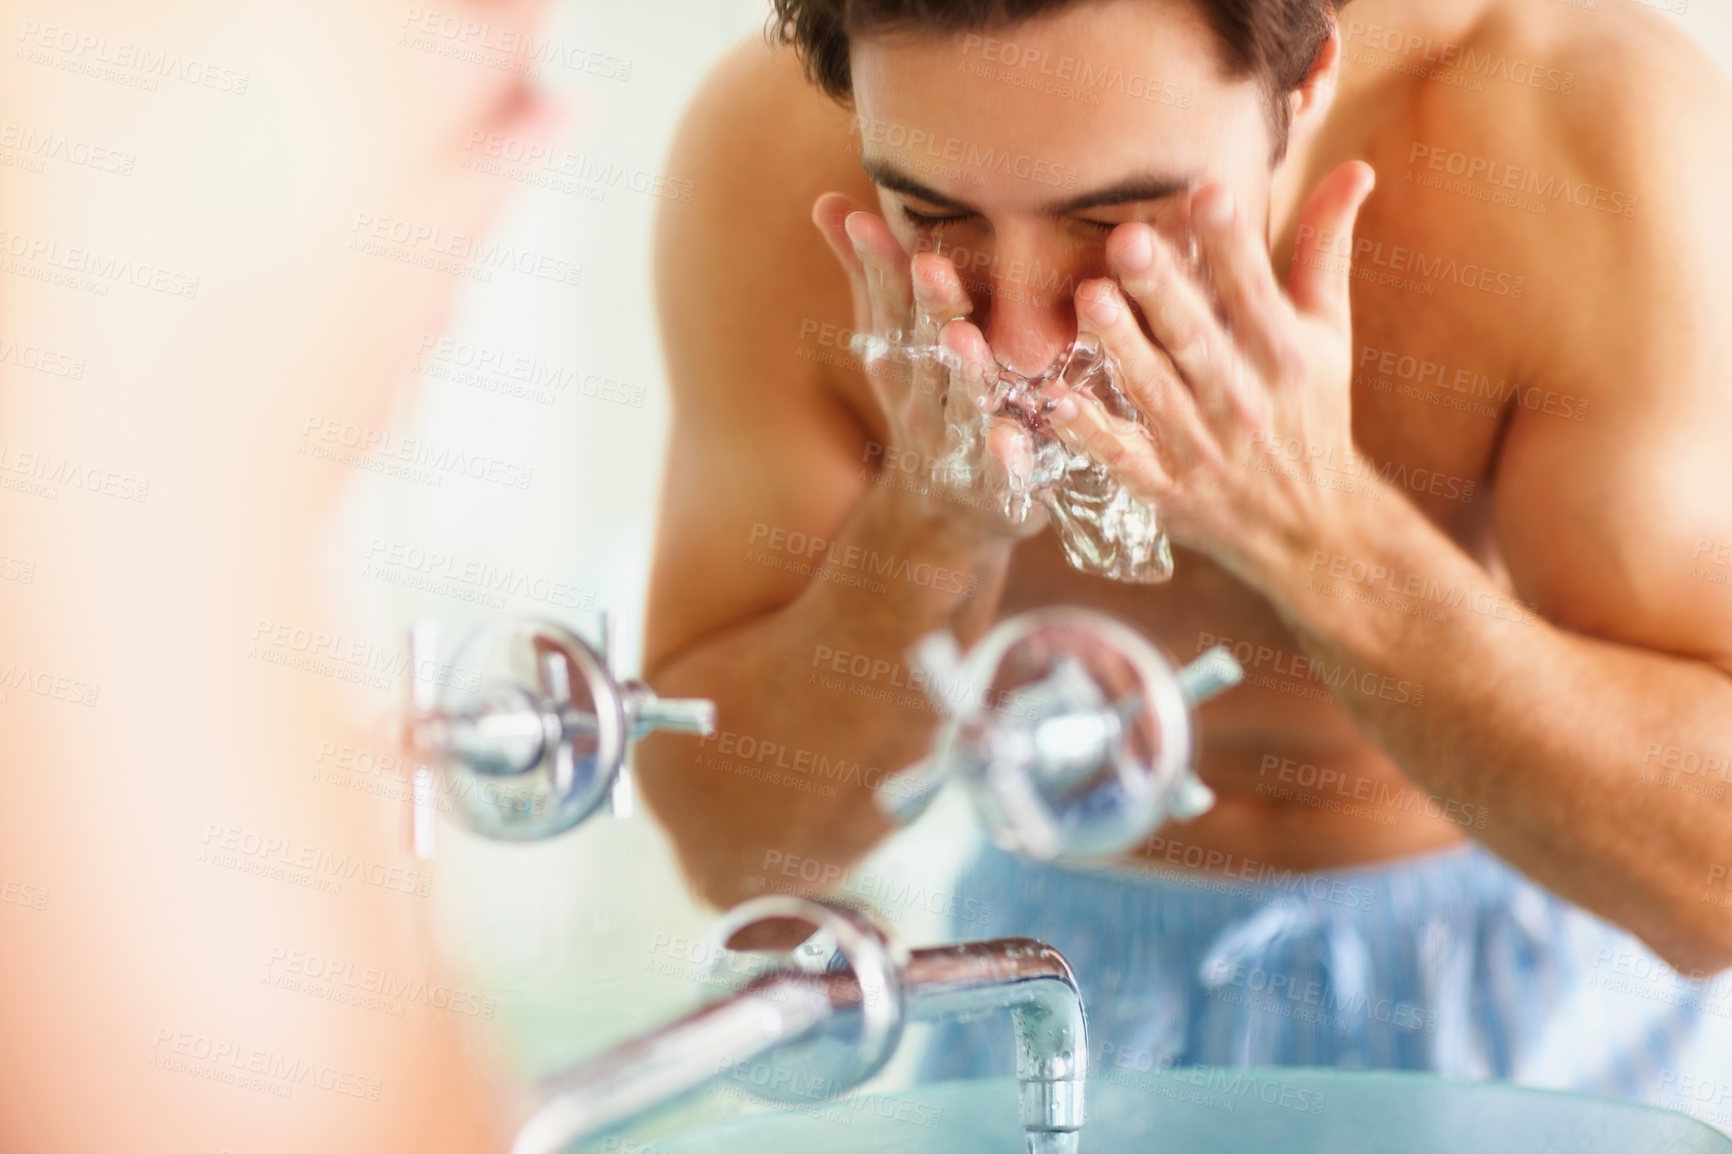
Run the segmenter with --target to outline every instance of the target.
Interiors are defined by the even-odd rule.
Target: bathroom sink
[[[1080,1135],[1082,1154],[1310,1154],[1732,1154],[1732,1139],[1687,1116],[1634,1103],[1487,1083],[1452,1082],[1425,1075],[1287,1068],[1250,1070],[1199,1068],[1140,1074],[1113,1071],[1088,1085],[1088,1123]],[[1025,1139],[1017,1123],[1015,1082],[1007,1079],[945,1083],[736,1120],[675,1135],[638,1148],[647,1154],[950,1154],[955,1151],[1020,1154]]]

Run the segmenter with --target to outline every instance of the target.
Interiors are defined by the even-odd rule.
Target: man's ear
[[[1343,49],[1338,23],[1333,18],[1329,22],[1329,35],[1321,46],[1311,71],[1300,86],[1288,94],[1290,138],[1302,138],[1310,134],[1326,117],[1334,101],[1339,80]]]

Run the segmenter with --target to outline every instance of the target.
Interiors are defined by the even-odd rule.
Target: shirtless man
[[[705,192],[703,210],[665,214],[657,258],[675,412],[646,655],[659,691],[718,700],[720,736],[642,752],[643,785],[701,895],[719,905],[789,883],[783,865],[832,881],[889,835],[867,787],[924,755],[936,718],[890,693],[916,637],[949,628],[966,646],[1000,618],[1048,604],[1088,605],[1132,623],[1182,660],[1225,638],[1252,681],[1203,709],[1201,774],[1220,799],[1199,821],[1161,830],[1126,870],[1082,873],[986,854],[957,883],[958,934],[1045,936],[1078,964],[1099,1046],[1152,1061],[1416,1066],[1658,1099],[1726,1060],[1732,928],[1721,880],[1732,861],[1732,597],[1725,585],[1731,528],[1732,231],[1709,197],[1728,183],[1732,93],[1710,63],[1667,23],[1622,3],[1591,12],[1536,0],[1357,0],[1345,6],[1192,0],[1054,0],[1009,23],[964,0],[947,23],[876,20],[901,4],[856,3],[856,26],[840,27],[837,2],[782,0],[788,48],[742,47],[708,81],[677,140],[673,171]],[[1164,587],[1117,584],[1070,570],[1052,534],[1018,534],[959,501],[921,497],[894,474],[926,452],[906,388],[847,359],[848,333],[908,325],[912,292],[958,351],[1037,373],[1082,329],[1116,353],[1155,439],[1115,432],[1084,406],[1059,424],[1159,508],[1176,545],[1177,575]],[[1170,243],[1187,211],[1220,300],[1213,309]],[[961,1032],[940,1046],[936,1069],[956,1075],[993,1068]],[[865,770],[821,777],[818,754]],[[860,558],[896,559],[874,585]]]

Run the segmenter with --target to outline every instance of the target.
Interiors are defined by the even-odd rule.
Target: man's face
[[[1207,180],[1229,185],[1254,220],[1266,215],[1271,181],[1271,143],[1266,99],[1254,79],[1223,80],[1215,35],[1190,0],[1097,0],[1072,5],[1007,29],[950,36],[917,31],[858,37],[852,48],[853,93],[864,166],[879,186],[884,217],[907,251],[935,250],[952,257],[973,300],[974,318],[1002,363],[1029,375],[1045,369],[1076,335],[1073,293],[1082,280],[1107,274],[1103,248],[1113,226],[1131,220],[1151,220],[1164,235],[1184,243],[1188,187]]]

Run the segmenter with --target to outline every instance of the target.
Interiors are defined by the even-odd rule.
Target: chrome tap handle
[[[615,772],[612,783],[598,806],[598,812],[614,818],[630,817],[635,811],[635,790],[628,758],[622,760]],[[619,680],[615,640],[617,633],[617,617],[612,609],[604,609],[597,614],[596,627],[596,652],[600,659],[603,672],[617,684]],[[630,726],[628,720],[627,731],[629,740]]]
[[[1215,646],[1178,671],[1176,676],[1180,689],[1188,704],[1194,708],[1242,683],[1245,673],[1227,646]],[[1187,772],[1177,781],[1174,795],[1169,805],[1170,814],[1175,821],[1187,822],[1209,811],[1216,801],[1216,794],[1193,772]]]
[[[410,635],[411,666],[404,738],[417,762],[411,836],[418,853],[432,853],[435,808],[441,777],[460,817],[479,834],[506,840],[540,839],[562,833],[601,811],[629,817],[633,799],[626,753],[629,741],[659,728],[707,734],[714,728],[714,706],[707,701],[662,701],[638,681],[621,682],[610,666],[611,618],[604,619],[599,650],[556,623],[530,618],[502,618],[471,633],[440,665],[437,628],[430,622],[417,623]]]
[[[646,684],[635,680],[624,683],[622,689],[634,739],[659,731],[705,736],[713,734],[716,723],[716,708],[714,702],[706,699],[659,698]]]
[[[601,812],[616,818],[629,818],[635,813],[635,783],[629,758],[619,766],[610,789],[601,806]],[[604,609],[597,616],[597,651],[601,657],[604,669],[616,682],[620,681],[617,650],[615,643],[618,629],[617,617],[612,609]]]
[[[542,653],[540,663],[541,687],[548,701],[558,703],[570,702],[572,695],[569,666],[563,654],[549,650]],[[554,790],[562,794],[568,793],[575,787],[576,769],[575,757],[571,743],[559,739],[552,750],[553,766],[550,776]],[[560,738],[564,737],[564,724],[562,720]]]
[[[881,811],[904,826],[919,818],[955,776],[960,766],[952,748],[954,725],[941,726],[932,755],[890,777],[877,791],[874,798]],[[973,685],[962,653],[953,635],[939,630],[921,637],[910,650],[910,663],[921,674],[929,696],[940,711],[952,718],[970,715],[979,697],[978,688]]]
[[[920,638],[911,649],[910,656],[913,666],[922,673],[930,695],[939,709],[954,718],[971,712],[979,696],[979,688],[973,684],[970,668],[954,636],[946,631],[937,631]],[[929,688],[935,685],[939,687],[936,693]]]
[[[953,778],[949,760],[942,752],[935,751],[933,755],[906,768],[883,783],[875,793],[874,800],[883,813],[901,825],[907,825],[920,817],[941,794]]]
[[[716,723],[715,703],[706,699],[662,699],[647,685],[636,679],[627,679],[620,675],[614,640],[617,635],[617,619],[609,609],[601,614],[598,627],[600,654],[607,670],[618,686],[630,739],[634,741],[659,731],[704,736],[713,734]],[[635,811],[635,788],[631,766],[628,760],[620,766],[604,808],[614,817],[630,817]]]
[[[928,694],[945,717],[930,757],[886,782],[877,799],[881,809],[904,824],[918,817],[949,781],[964,785],[993,841],[1039,860],[1098,857],[1130,850],[1167,820],[1190,820],[1211,808],[1215,796],[1194,772],[1195,706],[1239,683],[1244,674],[1228,649],[1219,646],[1177,671],[1160,650],[1130,628],[1095,612],[1058,608],[1027,614],[1001,623],[964,656],[948,632],[922,638],[910,658],[925,677]]]
[[[1181,691],[1191,705],[1195,706],[1213,698],[1240,684],[1244,678],[1244,671],[1227,646],[1215,646],[1178,671],[1176,675]]]
[[[706,737],[714,733],[716,724],[716,708],[714,702],[704,699],[661,699],[643,682],[634,680],[623,683],[621,690],[630,741],[635,741],[658,731],[679,733]],[[607,803],[609,813],[617,817],[630,817],[635,811],[635,788],[633,771],[629,761],[621,765]]]

